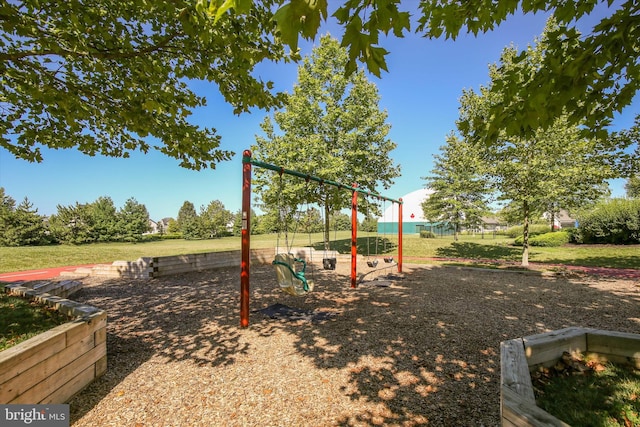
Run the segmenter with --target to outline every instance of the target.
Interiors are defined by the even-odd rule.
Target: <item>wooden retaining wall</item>
[[[241,251],[235,250],[236,251],[213,252],[173,256],[155,257],[151,259],[152,272],[150,273],[150,277],[159,277],[183,273],[194,272],[226,267],[240,266],[241,260]],[[274,249],[256,249],[250,251],[251,263],[271,263],[274,258]]]
[[[90,306],[47,294],[38,295],[33,289],[17,286],[5,287],[6,292],[37,300],[75,318],[73,320],[0,352],[0,404],[35,404],[64,403],[68,401],[77,393],[106,372],[107,364],[106,330],[107,320],[106,312]]]
[[[501,342],[501,398],[500,405],[502,426],[515,427],[570,426],[549,414],[536,405],[530,373],[542,366],[553,366],[561,357],[564,352],[580,352],[588,358],[594,358],[604,363],[608,361],[627,364],[640,368],[640,334],[625,333],[584,328],[571,327],[555,331]]]

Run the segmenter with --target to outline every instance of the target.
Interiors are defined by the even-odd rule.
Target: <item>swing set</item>
[[[398,272],[402,273],[402,199],[397,200],[357,188],[357,184],[348,185],[287,169],[253,159],[251,150],[244,150],[242,160],[243,168],[242,201],[241,254],[241,284],[240,307],[241,327],[248,327],[249,323],[250,269],[250,227],[252,166],[258,167],[293,176],[325,185],[329,185],[352,192],[352,199],[351,208],[352,212],[351,255],[351,288],[356,288],[358,283],[357,270],[357,213],[358,195],[362,194],[398,204],[399,217],[398,222],[398,253],[397,268]],[[304,275],[306,265],[305,261],[294,257],[290,254],[277,254],[273,264],[277,266],[278,281],[291,283],[292,295],[302,295],[310,291],[313,286]],[[303,268],[297,272],[294,264],[299,262],[303,264]]]

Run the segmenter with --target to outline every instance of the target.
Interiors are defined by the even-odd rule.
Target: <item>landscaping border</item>
[[[569,425],[547,413],[536,405],[530,373],[542,366],[553,366],[561,357],[564,352],[580,352],[588,358],[596,358],[602,362],[610,361],[629,365],[640,368],[640,334],[627,333],[575,327],[571,327],[540,334],[501,342],[501,392],[500,407],[502,426],[530,426],[534,427],[549,426],[571,427]]]
[[[47,293],[41,293],[36,290],[17,284],[4,285],[4,292],[30,299],[49,306],[75,319],[0,352],[0,404],[36,404],[65,403],[92,382],[106,372],[107,366],[106,328],[107,322],[106,312],[95,307],[76,302]]]

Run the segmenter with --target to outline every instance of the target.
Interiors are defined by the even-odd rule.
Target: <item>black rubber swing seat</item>
[[[378,261],[377,259],[375,260],[371,260],[367,261],[367,265],[372,268],[377,266],[378,265]]]
[[[326,270],[335,270],[337,261],[336,258],[324,258],[323,261],[323,268]]]

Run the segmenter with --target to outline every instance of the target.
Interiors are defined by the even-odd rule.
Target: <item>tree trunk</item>
[[[524,221],[523,230],[523,240],[522,263],[522,267],[528,267],[529,263],[528,259],[529,257],[529,246],[528,242],[529,236],[529,204],[525,201],[523,204]]]

